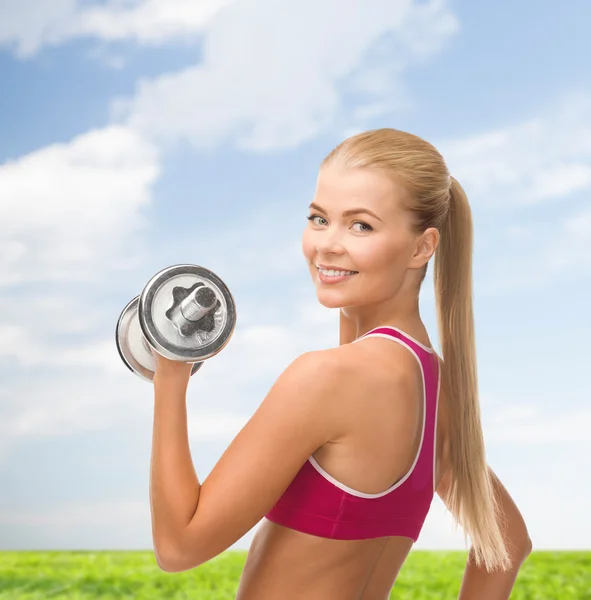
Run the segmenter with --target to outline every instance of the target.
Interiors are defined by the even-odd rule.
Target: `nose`
[[[321,257],[329,254],[342,254],[344,251],[344,247],[341,241],[341,232],[340,234],[336,228],[332,230],[326,230],[319,232],[315,241],[315,245],[317,252]]]

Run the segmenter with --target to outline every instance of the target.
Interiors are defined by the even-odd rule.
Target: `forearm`
[[[519,571],[531,550],[531,546],[525,545],[511,554],[512,567],[506,571],[487,572],[484,566],[478,568],[474,562],[472,552],[469,553],[466,567],[459,595],[457,600],[505,600],[509,599]]]
[[[186,388],[171,381],[154,379],[154,413],[152,451],[150,470],[150,500],[152,520],[152,532],[155,549],[161,555],[172,553],[195,512],[199,498],[200,486],[191,457],[188,436],[186,400]]]

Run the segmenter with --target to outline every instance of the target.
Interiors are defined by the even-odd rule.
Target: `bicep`
[[[333,399],[335,388],[342,385],[339,366],[331,357],[320,351],[305,354],[296,359],[280,376],[255,413],[231,443],[202,484],[196,511],[171,559],[180,568],[189,568],[206,561],[228,548],[257,524],[274,505],[310,455],[318,448],[331,439],[338,403]]]

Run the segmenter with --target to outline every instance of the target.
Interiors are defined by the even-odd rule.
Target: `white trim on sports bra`
[[[438,357],[437,359],[438,375],[438,380],[436,400],[435,407],[434,426],[433,441],[433,493],[436,494],[436,466],[437,444],[437,428],[438,412],[440,392],[441,380],[441,365]]]
[[[394,330],[398,332],[416,344],[424,350],[430,353],[435,353],[434,349],[423,344],[405,332],[396,327],[388,325],[383,325],[375,328],[369,332],[355,339],[352,343],[358,342],[360,340],[370,336],[376,335],[380,336],[380,334],[376,334],[372,333],[375,329],[386,328]]]

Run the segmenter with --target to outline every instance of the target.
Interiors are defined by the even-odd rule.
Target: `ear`
[[[410,267],[413,268],[421,268],[429,261],[435,252],[439,243],[440,237],[439,231],[435,228],[432,227],[425,230],[418,238],[414,253],[411,260]]]

